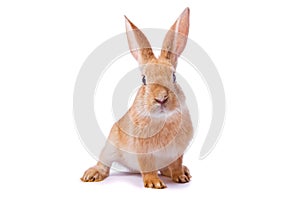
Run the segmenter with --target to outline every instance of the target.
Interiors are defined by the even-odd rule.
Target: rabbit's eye
[[[143,84],[146,85],[146,79],[145,75],[143,75],[142,80]]]
[[[174,72],[173,74],[173,81],[175,84],[176,80],[176,76]]]

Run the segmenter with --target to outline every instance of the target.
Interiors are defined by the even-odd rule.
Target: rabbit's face
[[[177,86],[176,79],[175,70],[171,64],[158,60],[154,63],[148,64],[142,66],[142,77],[143,85],[142,89],[144,94],[144,98],[143,98],[146,109],[151,116],[158,116],[156,117],[165,116],[174,113],[180,106],[179,100],[177,94],[176,96]]]

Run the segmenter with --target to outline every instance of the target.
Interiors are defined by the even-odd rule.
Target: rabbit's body
[[[156,58],[153,53],[150,44],[142,32],[126,18],[126,25],[128,42],[132,54],[139,63],[144,83],[138,91],[132,106],[124,116],[114,124],[112,128],[105,146],[100,155],[98,164],[87,170],[82,178],[83,181],[100,181],[108,176],[110,167],[113,162],[118,162],[128,167],[129,169],[141,172],[143,176],[145,187],[158,188],[163,188],[167,186],[158,178],[157,172],[160,171],[162,175],[169,176],[176,182],[184,183],[189,181],[191,177],[187,168],[182,165],[182,156],[193,136],[193,129],[188,109],[185,102],[185,97],[181,87],[177,84],[175,74],[178,57],[181,53],[186,45],[189,23],[189,11],[187,8],[173,25],[165,38],[160,57]]]
[[[156,169],[161,169],[167,163],[175,160],[183,154],[193,135],[193,129],[188,110],[185,107],[183,112],[170,111],[170,113],[160,114],[163,116],[156,116],[151,118],[147,116],[143,118],[139,117],[136,121],[134,119],[134,124],[128,122],[131,118],[135,118],[136,112],[135,101],[133,105],[127,113],[113,126],[108,139],[109,145],[112,145],[111,149],[115,152],[108,155],[116,155],[115,161],[116,161],[135,171],[146,171],[153,170],[153,166],[154,164]],[[152,157],[151,167],[140,168],[138,160],[139,154],[145,154],[142,156]],[[148,125],[155,128],[149,130]],[[100,160],[107,160],[107,158],[100,158]]]

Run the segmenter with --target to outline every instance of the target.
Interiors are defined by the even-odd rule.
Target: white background
[[[144,1],[111,1],[51,1],[47,3],[40,1],[1,1],[0,8],[0,154],[1,161],[0,168],[1,199],[59,199],[66,198],[86,199],[109,198],[152,199],[156,198],[193,199],[299,199],[300,169],[299,155],[300,149],[300,105],[299,79],[300,71],[300,25],[300,7],[297,0],[268,1],[264,0],[240,1],[191,1],[160,0]],[[75,129],[72,112],[72,96],[76,77],[84,60],[98,45],[113,36],[124,31],[124,13],[141,28],[168,28],[187,5],[191,10],[191,20],[190,37],[204,48],[216,65],[224,83],[227,102],[226,122],[221,138],[213,152],[205,160],[199,160],[194,156],[187,156],[185,163],[190,167],[193,177],[192,181],[185,185],[175,185],[166,180],[168,190],[154,190],[144,189],[140,177],[136,175],[114,174],[102,183],[81,183],[79,179],[85,169],[95,162],[82,146]]]

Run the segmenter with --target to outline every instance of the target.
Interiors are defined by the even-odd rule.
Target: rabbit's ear
[[[160,57],[165,58],[170,60],[171,63],[175,68],[177,63],[177,59],[183,51],[186,45],[188,37],[189,27],[189,12],[190,14],[189,8],[186,8],[175,22],[167,33],[163,42],[163,44]]]
[[[154,55],[150,44],[146,37],[142,32],[140,29],[139,29],[125,16],[126,31],[128,43],[131,53],[135,59],[140,63],[138,64],[144,64],[154,58]]]

